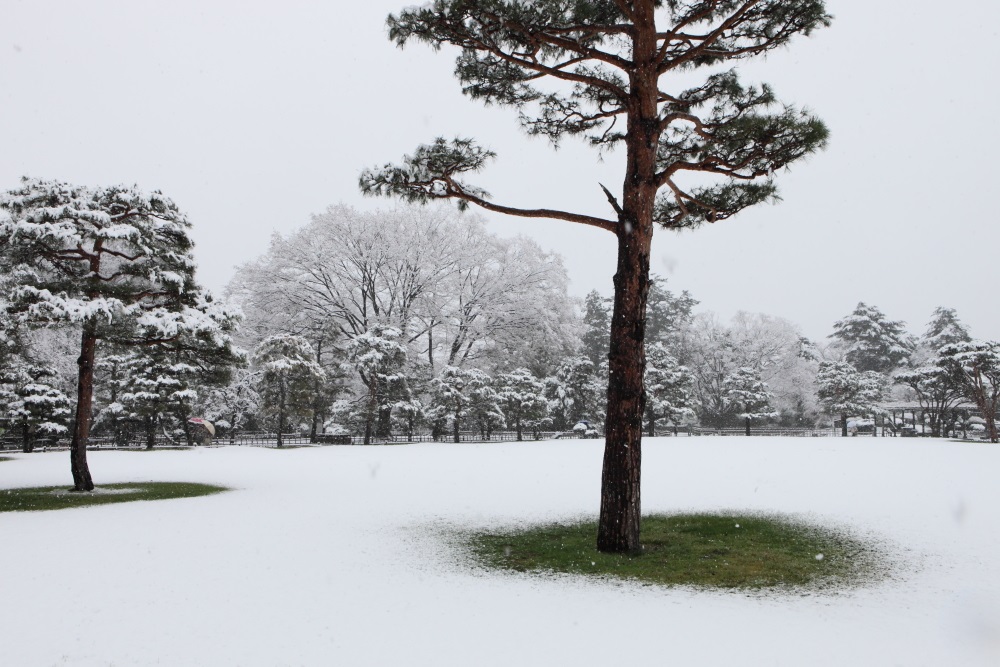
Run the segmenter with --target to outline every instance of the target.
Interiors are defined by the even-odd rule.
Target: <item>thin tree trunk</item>
[[[70,447],[71,467],[74,484],[73,491],[92,491],[94,486],[87,459],[87,449],[92,415],[93,387],[97,339],[94,325],[88,322],[84,324],[81,340],[81,353],[78,359],[78,392],[73,435]]]
[[[283,434],[285,426],[286,398],[286,394],[283,382],[279,390],[279,408],[278,417],[277,440],[277,447],[279,448],[283,447]]]
[[[153,450],[155,446],[156,430],[157,422],[155,415],[146,419],[146,450]]]
[[[34,448],[34,439],[29,426],[26,422],[22,429],[22,453],[32,453]]]
[[[746,437],[751,435],[751,421],[750,417],[746,417],[745,420],[745,433]]]
[[[842,423],[841,436],[846,437],[848,436],[847,427],[847,416],[845,412],[841,414]]]

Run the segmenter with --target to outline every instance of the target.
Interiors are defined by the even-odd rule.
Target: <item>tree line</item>
[[[140,438],[150,449],[161,438],[193,444],[201,433],[191,418],[206,417],[227,437],[243,429],[288,433],[363,435],[365,443],[394,434],[459,440],[459,431],[477,431],[486,439],[497,429],[515,430],[519,439],[545,430],[566,431],[582,421],[599,430],[604,424],[609,375],[610,300],[593,291],[579,304],[568,296],[568,278],[559,258],[524,238],[504,239],[489,233],[480,219],[435,206],[366,213],[334,206],[287,236],[275,235],[266,254],[238,268],[223,300],[214,299],[195,284],[189,241],[175,229],[186,221],[172,204],[144,212],[150,197],[119,189],[87,190],[51,182],[27,181],[4,198],[3,246],[9,297],[4,304],[0,401],[8,426],[22,438],[26,452],[40,436],[74,436],[80,432],[80,385],[89,383],[93,432],[125,443]],[[699,302],[687,292],[674,293],[654,274],[647,301],[644,430],[649,435],[680,426],[730,427],[772,424],[811,428],[838,417],[873,415],[887,398],[912,399],[926,406],[934,435],[955,427],[958,404],[973,402],[983,415],[996,413],[997,345],[973,340],[953,309],[937,308],[924,335],[918,337],[864,302],[836,324],[827,342],[809,342],[790,321],[762,314],[739,313],[726,324],[710,312],[694,313]],[[140,223],[158,227],[173,245],[154,247],[142,240]],[[94,360],[81,357],[92,337]],[[981,425],[995,438],[995,425],[987,418]],[[168,264],[144,254],[165,253]],[[65,249],[88,243],[91,251]]]

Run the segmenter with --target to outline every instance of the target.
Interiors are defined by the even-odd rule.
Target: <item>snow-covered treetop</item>
[[[905,363],[915,349],[915,340],[905,331],[905,323],[901,321],[891,321],[876,307],[860,302],[854,312],[834,324],[834,332],[830,337],[838,340],[847,348],[845,359],[860,371],[888,372]]]
[[[873,371],[860,372],[848,362],[821,362],[816,380],[818,397],[830,413],[868,414],[879,411],[878,404],[884,395],[886,382],[885,377]]]
[[[262,342],[255,351],[253,357],[253,363],[265,376],[310,375],[318,379],[325,379],[325,372],[315,361],[315,352],[308,340],[300,336],[285,334],[278,334],[269,337]]]
[[[936,351],[946,345],[971,341],[971,337],[968,327],[959,320],[955,308],[937,307],[934,312],[924,335],[923,340],[931,350]]]
[[[213,300],[195,284],[190,223],[174,202],[158,191],[144,192],[133,186],[83,187],[60,182],[24,178],[19,188],[0,194],[0,262],[15,282],[5,310],[19,321],[34,324],[87,323],[98,336],[126,344],[138,343],[175,342],[185,336],[216,347],[228,347],[230,332],[241,315],[238,310]]]

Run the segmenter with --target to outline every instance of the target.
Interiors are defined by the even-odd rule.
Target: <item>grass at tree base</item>
[[[55,487],[41,487],[0,490],[0,512],[54,510],[125,502],[159,500],[202,496],[227,491],[225,487],[203,484],[180,482],[131,482],[99,486],[92,492],[70,492],[65,486]]]
[[[635,556],[607,554],[596,551],[597,521],[531,527],[523,530],[467,533],[461,537],[478,564],[490,568],[523,572],[578,574],[591,577],[610,577],[657,585],[686,585],[736,589],[760,589],[782,587],[850,588],[868,583],[886,571],[878,549],[864,541],[838,531],[785,517],[746,513],[709,514],[657,515],[644,517],[642,524],[642,554]]]

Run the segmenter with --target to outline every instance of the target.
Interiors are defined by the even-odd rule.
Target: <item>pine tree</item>
[[[258,372],[259,392],[265,413],[277,417],[277,447],[283,447],[283,436],[289,417],[307,417],[310,413],[314,383],[325,379],[325,373],[315,360],[315,352],[305,338],[286,334],[279,334],[265,339],[258,347],[254,354],[253,363]]]
[[[647,347],[647,361],[645,373],[645,381],[647,398],[646,413],[648,428],[648,435],[655,436],[655,425],[660,420],[665,420],[675,425],[694,416],[694,412],[691,407],[693,403],[693,377],[687,368],[679,364],[663,343],[653,343]]]
[[[22,436],[22,452],[32,453],[39,436],[61,436],[67,433],[66,420],[71,413],[69,398],[53,384],[57,375],[48,367],[22,364],[5,367],[0,373],[0,406],[13,427],[20,429]]]
[[[466,372],[468,380],[469,416],[479,429],[483,439],[491,440],[493,430],[506,426],[506,417],[502,409],[500,396],[494,387],[492,379],[483,371],[476,369],[471,369]]]
[[[834,333],[829,336],[847,348],[844,359],[859,371],[871,371],[887,374],[906,362],[915,349],[915,341],[905,330],[905,323],[901,321],[891,321],[876,307],[860,302],[853,313],[834,324]]]
[[[762,382],[758,373],[751,368],[741,367],[728,376],[724,381],[725,399],[728,406],[745,420],[745,432],[747,436],[751,435],[751,422],[755,420],[761,420],[775,417],[779,414],[771,408],[771,394],[766,383]]]
[[[22,322],[34,325],[73,325],[81,327],[76,409],[70,454],[75,491],[92,491],[94,486],[86,455],[91,428],[96,350],[100,339],[118,345],[181,347],[181,339],[194,340],[206,347],[229,348],[229,334],[237,314],[208,298],[193,280],[195,267],[187,217],[161,192],[144,193],[133,187],[117,186],[90,189],[54,181],[23,179],[21,186],[0,196],[0,229],[0,261],[17,283],[6,309]]]
[[[595,425],[601,421],[601,400],[606,390],[602,385],[602,376],[606,378],[606,372],[596,371],[590,360],[584,357],[571,357],[563,362],[557,369],[555,376],[546,379],[546,394],[556,430],[566,430],[583,420]]]
[[[249,368],[240,368],[235,371],[227,384],[210,390],[205,401],[206,417],[214,423],[216,427],[228,433],[231,443],[235,443],[236,432],[245,427],[260,409],[261,397],[257,389],[259,382],[257,373]]]
[[[375,195],[397,195],[416,203],[444,197],[509,215],[565,220],[606,230],[616,237],[618,256],[610,342],[606,440],[597,548],[605,552],[636,553],[640,550],[640,479],[645,323],[653,224],[674,230],[725,220],[748,206],[777,199],[772,174],[824,146],[828,130],[816,117],[779,103],[769,86],[742,86],[735,70],[721,71],[718,65],[762,55],[831,22],[822,0],[671,1],[647,0],[436,0],[389,17],[389,35],[400,47],[412,41],[458,46],[456,74],[466,94],[487,103],[518,108],[526,132],[557,142],[565,136],[580,136],[602,153],[622,146],[626,152],[621,197],[602,187],[615,214],[602,217],[560,210],[520,208],[491,202],[486,191],[463,180],[464,175],[480,171],[495,155],[469,139],[438,139],[406,156],[401,164],[365,171],[359,180],[363,193]],[[711,72],[695,83],[695,71],[704,66]]]
[[[650,285],[647,303],[646,326],[646,335],[647,343],[659,342],[672,345],[682,328],[691,321],[693,308],[699,303],[685,290],[679,296],[674,294],[666,287],[667,281],[655,274],[650,276]]]
[[[407,395],[406,378],[401,372],[406,361],[406,348],[400,341],[401,333],[398,329],[375,324],[364,333],[353,338],[348,345],[346,366],[356,371],[367,389],[363,402],[364,421],[365,425],[364,444],[369,445],[376,432],[376,419],[384,419],[387,427],[379,431],[386,436],[391,417],[391,404]]]
[[[914,392],[920,405],[930,415],[930,424],[933,436],[937,437],[941,435],[942,427],[948,415],[965,397],[963,375],[954,364],[940,364],[940,359],[935,358],[927,365],[898,373],[892,378],[895,383],[909,387]]]
[[[936,352],[946,345],[957,343],[964,343],[972,340],[968,328],[959,320],[955,309],[942,307],[937,307],[934,312],[922,340],[931,351]]]
[[[936,363],[948,372],[953,372],[959,377],[965,397],[976,404],[986,423],[988,437],[992,443],[998,443],[997,414],[1000,409],[1000,342],[974,340],[949,344],[940,349]]]
[[[530,428],[536,430],[548,415],[548,403],[545,398],[545,384],[523,367],[509,373],[498,375],[495,382],[501,407],[509,425],[515,429],[518,441],[523,440],[523,429]]]
[[[851,363],[841,362],[824,362],[820,364],[816,380],[817,386],[817,395],[821,403],[831,415],[840,415],[842,423],[842,436],[847,436],[847,417],[852,414],[858,415],[875,414],[880,410],[878,404],[885,392],[885,377],[873,371],[859,372]]]
[[[460,436],[461,423],[469,414],[469,405],[471,400],[469,395],[470,385],[469,370],[451,366],[446,366],[431,382],[431,419],[443,424],[447,423],[451,425],[454,443],[460,443]]]
[[[583,320],[584,330],[581,337],[582,345],[582,354],[590,360],[595,369],[608,359],[610,344],[610,326],[611,314],[608,301],[595,290],[591,290],[585,298]]]

